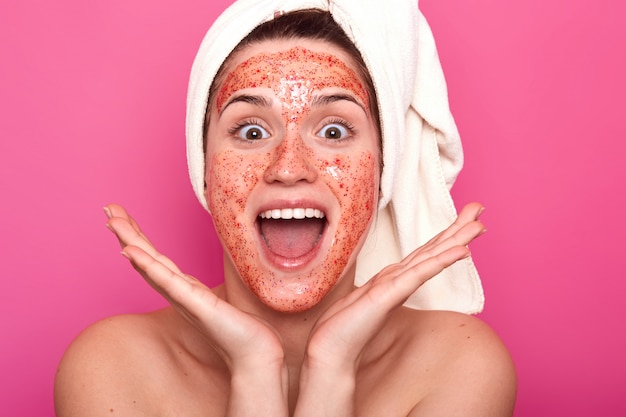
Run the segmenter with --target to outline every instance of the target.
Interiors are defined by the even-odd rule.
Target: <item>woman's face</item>
[[[247,47],[232,57],[211,101],[207,145],[206,196],[217,232],[228,255],[224,262],[232,262],[246,286],[265,304],[278,311],[293,312],[306,310],[319,302],[351,268],[362,245],[377,205],[379,184],[379,141],[374,119],[368,107],[369,97],[350,57],[340,49],[324,42],[307,40],[263,41]]]

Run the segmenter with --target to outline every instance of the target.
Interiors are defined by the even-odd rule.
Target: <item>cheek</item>
[[[227,151],[215,154],[211,159],[209,171],[207,177],[207,193],[208,205],[211,212],[216,231],[229,253],[238,253],[235,249],[246,247],[253,244],[249,236],[250,232],[248,222],[245,221],[245,213],[248,199],[253,189],[260,179],[267,157],[263,155],[245,155],[237,154],[231,151]]]
[[[323,171],[330,187],[338,200],[341,210],[341,215],[331,255],[328,260],[343,270],[350,260],[356,256],[356,251],[369,225],[376,207],[376,200],[378,185],[378,170],[376,158],[369,152],[362,152],[356,161],[352,161],[349,157],[338,157],[331,161],[323,161]]]
[[[216,231],[226,250],[244,280],[253,292],[259,295],[264,285],[263,275],[258,268],[258,252],[255,247],[254,241],[251,237],[251,226],[245,219],[245,212],[248,199],[253,189],[260,179],[269,159],[269,155],[241,155],[229,150],[213,155],[210,161],[210,168],[206,177],[207,185],[208,203]]]
[[[208,204],[212,213],[223,213],[226,209],[234,214],[244,212],[249,194],[260,179],[265,166],[267,157],[256,155],[249,156],[237,154],[232,151],[225,151],[216,154],[211,158],[209,171],[206,179],[208,192]]]
[[[376,159],[370,152],[363,151],[354,162],[350,156],[338,156],[331,160],[321,160],[319,168],[340,204],[342,211],[342,217],[349,215],[362,215],[367,214],[371,217],[376,197],[376,191],[378,187],[378,178],[379,174]],[[359,213],[351,212],[356,209]]]

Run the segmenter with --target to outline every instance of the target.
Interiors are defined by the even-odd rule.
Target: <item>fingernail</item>
[[[127,259],[129,260],[131,259],[129,255],[124,251],[123,250],[119,253]]]
[[[483,206],[482,205],[478,212],[476,217],[478,218],[485,210],[485,207]]]
[[[111,232],[115,233],[115,231],[112,226],[108,223],[105,224],[105,225]]]
[[[103,209],[105,214],[107,217],[107,218],[111,219],[112,218],[112,214],[109,208],[108,207],[104,207]]]

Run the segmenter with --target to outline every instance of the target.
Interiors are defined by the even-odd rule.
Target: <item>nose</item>
[[[286,185],[294,185],[300,181],[313,182],[317,176],[316,170],[312,164],[313,158],[313,153],[306,145],[299,135],[288,135],[274,148],[271,161],[264,174],[265,181],[269,183],[274,182],[280,182]]]

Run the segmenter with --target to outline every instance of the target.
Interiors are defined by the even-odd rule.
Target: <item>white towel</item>
[[[396,0],[391,3],[378,0],[239,0],[234,3],[215,21],[202,42],[192,68],[187,101],[187,152],[190,176],[195,193],[203,206],[208,207],[203,195],[205,160],[202,144],[203,126],[211,83],[220,66],[237,44],[258,25],[274,18],[276,13],[313,8],[329,11],[360,51],[374,83],[379,107],[382,130],[384,167],[381,179],[381,197],[378,215],[357,261],[356,285],[362,285],[385,266],[397,262],[451,224],[456,217],[456,211],[449,191],[463,165],[463,154],[459,134],[449,108],[446,85],[431,30],[417,7],[417,0]],[[482,311],[484,299],[481,281],[470,257],[451,266],[422,286],[405,304],[411,308],[450,310],[473,314]]]

